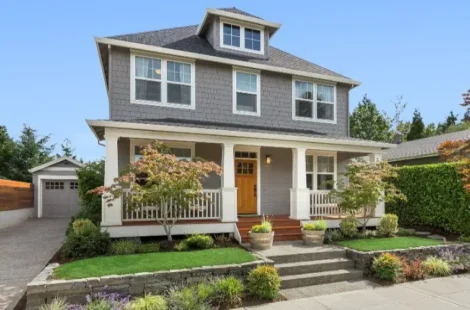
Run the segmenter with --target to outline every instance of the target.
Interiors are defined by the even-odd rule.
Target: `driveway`
[[[470,274],[466,275],[438,278],[385,287],[362,290],[315,297],[292,300],[259,306],[245,308],[245,309],[268,310],[280,310],[284,309],[295,310],[303,309],[316,310],[330,310],[365,309],[384,310],[388,309],[392,310],[401,309],[405,310],[418,309],[434,310],[451,309],[470,309]]]
[[[44,267],[58,250],[61,246],[64,239],[64,234],[70,219],[32,219],[11,227],[0,229],[0,309],[4,309],[11,308],[13,304],[15,305],[24,292],[27,283],[35,277]]]

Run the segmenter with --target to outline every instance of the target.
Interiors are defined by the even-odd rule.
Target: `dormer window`
[[[221,18],[220,25],[220,46],[224,48],[247,52],[252,53],[260,54],[264,54],[264,27],[257,28],[256,25],[247,24],[245,25],[241,23],[239,25],[236,21],[231,21]]]

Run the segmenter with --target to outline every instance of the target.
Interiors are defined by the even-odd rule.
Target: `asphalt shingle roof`
[[[464,130],[456,132],[445,134],[440,135],[422,139],[406,142],[399,144],[396,148],[387,150],[384,154],[383,158],[389,161],[397,161],[397,160],[414,158],[429,155],[437,154],[438,150],[438,146],[443,142],[447,140],[455,141],[456,140],[466,140],[470,139],[470,130]]]
[[[256,18],[262,20],[264,20],[263,19],[259,17],[246,12],[238,9],[239,8],[233,7],[231,8],[219,8],[218,10],[224,11],[237,14],[246,16]]]
[[[326,75],[334,77],[349,78],[286,52],[269,45],[268,54],[269,58],[263,59],[256,55],[252,57],[248,56],[243,56],[217,51],[212,46],[205,37],[196,35],[197,25],[191,25],[189,26],[179,27],[160,30],[136,33],[112,36],[108,38],[136,43],[161,47],[183,51],[238,60],[284,68]],[[235,8],[227,8],[222,10],[242,15],[249,16],[262,19],[242,11]]]

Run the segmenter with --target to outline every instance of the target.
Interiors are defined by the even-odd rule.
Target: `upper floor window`
[[[160,106],[174,107],[191,109],[195,109],[195,84],[194,79],[195,67],[194,63],[174,60],[169,60],[132,54],[131,57],[131,102],[139,104],[148,104]]]
[[[251,72],[233,71],[233,113],[238,114],[260,116],[260,74],[258,73]]]
[[[255,29],[257,28],[254,26],[245,26],[242,24],[235,24],[227,20],[221,19],[220,29],[220,43],[221,47],[243,51],[250,52],[248,53],[264,54],[264,28]]]
[[[298,120],[316,121],[321,122],[336,123],[335,108],[335,86],[329,85],[316,84],[311,82],[294,80],[293,83],[293,119]]]

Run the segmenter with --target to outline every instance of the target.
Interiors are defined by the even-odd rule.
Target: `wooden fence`
[[[14,210],[34,207],[34,188],[32,183],[14,181],[4,180],[0,180],[0,211]]]

